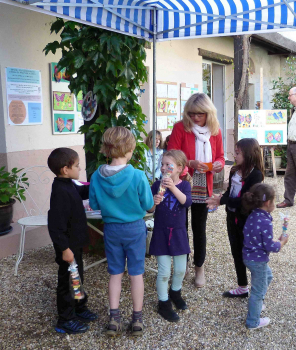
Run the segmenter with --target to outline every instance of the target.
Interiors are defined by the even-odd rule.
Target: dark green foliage
[[[146,41],[73,22],[66,22],[62,19],[57,19],[51,26],[51,33],[60,33],[61,40],[47,44],[44,50],[46,55],[51,52],[55,54],[58,48],[62,50],[62,57],[58,63],[58,69],[66,68],[67,73],[71,76],[69,87],[72,93],[76,95],[81,91],[85,94],[91,90],[97,95],[98,107],[95,117],[78,130],[85,135],[85,147],[88,178],[99,165],[107,162],[104,155],[100,153],[102,135],[106,129],[112,126],[125,126],[132,131],[137,141],[137,145],[131,163],[136,168],[144,169],[144,151],[146,147],[142,141],[141,133],[146,134],[144,127],[145,116],[138,102],[136,91],[140,91],[140,85],[147,80],[147,72],[144,62],[146,57],[145,46]]]
[[[291,56],[286,59],[286,64],[284,68],[285,76],[285,80],[281,77],[278,78],[278,80],[272,80],[273,86],[272,90],[275,90],[272,100],[273,105],[273,109],[286,109],[288,113],[288,118],[289,118],[291,110],[293,106],[288,99],[290,89],[296,86],[296,56]],[[282,167],[286,169],[287,161],[287,146],[278,146],[275,150],[275,156],[282,156]]]
[[[296,86],[296,56],[289,56],[286,61],[286,65],[283,69],[285,73],[285,80],[281,77],[278,78],[278,80],[272,80],[273,85],[272,90],[275,91],[271,102],[273,103],[273,109],[288,109],[288,116],[292,106],[288,99],[289,91],[291,88]]]
[[[11,199],[16,199],[20,201],[18,194],[18,192],[22,200],[26,199],[24,195],[25,189],[21,186],[17,191],[17,186],[18,174],[22,169],[13,168],[10,172],[4,171],[5,167],[1,167],[0,170],[0,205],[4,205],[9,203],[13,200]],[[25,173],[22,178],[22,182],[29,186],[29,184],[25,181],[29,180],[25,177]]]

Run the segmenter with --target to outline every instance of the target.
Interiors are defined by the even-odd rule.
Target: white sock
[[[244,288],[239,286],[238,288],[231,290],[229,292],[234,295],[240,295],[246,293],[250,292],[249,291],[249,287],[248,286]]]

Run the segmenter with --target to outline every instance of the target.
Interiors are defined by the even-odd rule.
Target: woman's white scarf
[[[210,142],[211,133],[208,127],[206,126],[201,127],[196,124],[192,127],[192,131],[195,135],[196,136],[195,147],[195,159],[204,163],[208,163],[212,162],[212,150]]]

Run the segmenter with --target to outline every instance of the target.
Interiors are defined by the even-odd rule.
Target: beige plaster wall
[[[230,37],[221,37],[219,38],[211,38],[179,40],[162,42],[156,43],[156,81],[163,81],[178,82],[178,90],[181,83],[198,84],[199,91],[202,91],[202,64],[203,58],[198,53],[199,48],[228,56],[233,58],[233,39]],[[233,127],[233,70],[232,65],[225,65],[225,102],[226,130]],[[145,102],[145,112],[149,120],[149,130],[152,130],[152,101],[153,97],[152,88],[153,56],[153,49],[146,49],[147,57],[146,64],[149,68],[150,73],[149,80],[149,94],[143,95],[143,99],[149,100],[149,107]],[[164,137],[171,132],[163,132]],[[226,133],[226,143],[228,143],[227,137],[228,133]],[[180,99],[177,100],[180,104]]]
[[[9,169],[14,167],[21,168],[27,168],[38,165],[45,166],[47,165],[47,159],[49,155],[53,149],[48,149],[44,150],[30,150],[18,152],[11,152],[7,154],[7,163]],[[49,208],[49,198],[51,190],[51,185],[55,175],[49,171],[45,174],[44,178],[49,179],[43,182],[46,184],[40,185],[39,183],[36,185],[30,185],[29,192],[32,197],[38,206],[40,207],[46,202],[44,209],[45,214]],[[82,170],[80,174],[80,181],[86,181],[85,164],[85,158],[82,144],[78,146],[70,146],[79,154],[80,162],[80,166]],[[14,206],[14,211],[13,220],[16,221],[20,218],[26,216],[26,213],[23,207],[20,203],[16,202]],[[26,207],[30,209],[35,209],[34,204],[28,195],[26,202]],[[35,179],[34,174],[28,173],[29,180]],[[40,176],[40,170],[36,169],[36,173]],[[1,166],[1,157],[0,159],[0,168]]]
[[[47,150],[59,147],[70,147],[84,144],[84,139],[83,135],[52,135],[52,128],[50,78],[49,63],[60,60],[60,51],[55,55],[50,54],[46,57],[43,50],[47,43],[58,39],[55,35],[50,35],[50,22],[55,21],[53,17],[0,3],[0,60],[1,76],[0,101],[0,152],[4,153],[5,146],[3,144],[3,130],[5,130],[6,140],[6,153],[16,152],[42,150]],[[5,79],[5,67],[14,67],[41,70],[43,101],[43,124],[32,126],[12,126],[7,124],[7,109]],[[4,129],[1,127],[4,123]]]
[[[260,68],[263,68],[263,109],[272,109],[272,105],[271,100],[275,91],[271,90],[272,86],[272,80],[278,79],[283,73],[282,69],[281,60],[281,56],[273,55],[268,55],[268,51],[261,47],[256,44],[251,44],[250,53],[250,58],[253,60],[255,68],[255,73],[249,75],[249,83],[254,85],[255,94],[254,98],[255,102],[260,100]],[[255,106],[250,106],[250,109],[255,109]]]

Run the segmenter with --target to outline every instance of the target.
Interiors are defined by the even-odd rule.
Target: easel
[[[279,196],[277,182],[277,175],[275,161],[274,151],[274,147],[272,146],[265,146],[269,148],[270,148],[271,157],[272,165],[273,176],[275,180],[275,184],[276,200],[279,201]],[[261,66],[260,71],[260,110],[263,110],[263,69]],[[261,146],[261,152],[262,158],[264,161],[263,153],[263,149]]]

